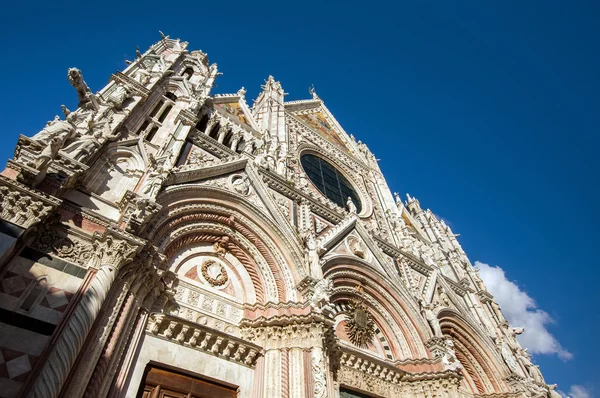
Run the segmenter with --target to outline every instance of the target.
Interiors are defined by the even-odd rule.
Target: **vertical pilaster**
[[[289,398],[305,398],[307,394],[305,387],[304,377],[301,377],[305,374],[303,352],[302,348],[291,348],[289,351],[289,372],[288,376],[289,380]]]
[[[265,383],[264,398],[281,398],[281,351],[278,349],[270,349],[266,351],[264,363],[265,363],[264,381]]]

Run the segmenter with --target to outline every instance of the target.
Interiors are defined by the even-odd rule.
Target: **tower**
[[[390,191],[373,154],[365,144],[346,133],[313,89],[308,100],[286,101],[282,84],[270,75],[251,108],[246,101],[244,88],[233,94],[211,94],[219,70],[202,51],[189,51],[187,43],[166,36],[132,61],[124,71],[113,74],[105,87],[94,95],[78,69],[69,69],[68,78],[78,94],[79,107],[52,121],[32,137],[19,136],[14,156],[0,176],[0,323],[2,327],[0,395],[8,397],[129,397],[133,396],[246,397],[430,397],[511,396],[544,397],[556,395],[515,338],[523,329],[510,327],[465,254],[451,229],[411,196],[405,203]]]

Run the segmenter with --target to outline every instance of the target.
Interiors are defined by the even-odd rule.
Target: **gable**
[[[340,137],[334,126],[333,122],[322,112],[318,111],[313,113],[305,113],[297,115],[300,120],[304,122],[310,127],[320,133],[320,135],[328,140],[328,141],[349,152],[349,149]]]

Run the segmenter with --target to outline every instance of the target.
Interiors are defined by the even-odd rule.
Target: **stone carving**
[[[55,199],[47,198],[41,195],[37,194],[29,188],[22,185],[3,176],[0,176],[0,218],[22,227],[27,228],[44,220],[57,207],[60,202]]]
[[[148,174],[142,186],[141,191],[147,198],[151,199],[155,198],[162,187],[163,182],[164,182],[170,173],[170,171],[164,168],[162,164],[159,165],[155,164]]]
[[[319,252],[320,251],[317,245],[316,239],[312,233],[308,232],[304,238],[305,250],[305,260],[308,267],[309,273],[313,278],[318,279],[322,279],[323,275],[320,263]]]
[[[434,311],[431,305],[426,304],[424,300],[420,300],[419,303],[421,307],[421,310],[425,318],[428,322],[433,332],[435,337],[441,337],[443,336],[440,324]]]
[[[213,260],[209,260],[204,261],[202,265],[201,270],[202,275],[207,282],[213,287],[218,286],[222,286],[226,284],[228,280],[228,275],[223,265]]]
[[[75,117],[75,113],[70,113],[66,120],[55,119],[54,121],[50,122],[38,133],[31,138],[31,139],[44,145],[41,151],[29,165],[30,166],[40,171],[44,171],[48,168],[49,164],[57,155],[59,150],[63,147],[66,142],[75,137],[76,133],[76,128],[74,124]]]
[[[358,257],[362,259],[365,259],[367,255],[367,249],[363,243],[359,238],[354,237],[350,237],[348,240],[348,245],[351,252]]]
[[[119,237],[120,232],[114,231],[109,229],[102,234],[95,232],[92,242],[96,259],[96,263],[99,268],[102,265],[109,265],[117,269],[122,265],[132,260],[134,256],[140,247],[141,241],[136,244]]]
[[[139,62],[138,67],[135,71],[133,75],[133,79],[135,80],[143,86],[147,86],[147,85],[150,81],[152,75],[146,68],[143,62]]]
[[[513,372],[519,375],[523,375],[523,374],[508,343],[502,342],[499,344],[501,345],[500,350],[503,358],[505,362],[511,370]]]
[[[120,132],[111,135],[111,129],[110,124],[112,120],[112,116],[110,119],[106,119],[102,125],[102,129],[96,129],[97,124],[93,125],[87,134],[83,135],[62,150],[68,155],[68,156],[79,162],[84,162],[92,156],[105,142],[115,140],[120,134]]]
[[[106,103],[115,109],[120,110],[123,104],[131,95],[130,91],[126,86],[121,84],[117,84],[115,89],[111,93],[106,100]]]
[[[250,182],[248,176],[244,175],[236,175],[231,178],[231,186],[234,191],[240,194],[245,196],[249,195],[250,191]]]
[[[314,385],[314,398],[323,398],[327,397],[327,384],[326,373],[327,371],[325,367],[322,349],[320,348],[314,348],[312,351],[311,359],[313,379]]]
[[[456,354],[454,348],[454,342],[449,338],[445,338],[445,352],[442,358],[443,363],[446,370],[460,371],[463,367],[459,360],[456,358]]]
[[[121,203],[121,207],[123,210],[123,220],[126,220],[127,224],[127,230],[130,232],[135,231],[145,225],[152,215],[156,214],[162,207],[153,201],[152,201],[147,198],[142,197],[128,190]]]
[[[227,235],[221,237],[218,241],[213,244],[213,248],[216,254],[217,254],[222,257],[223,257],[227,254],[229,241],[230,240],[229,236],[225,236]]]
[[[349,304],[349,309],[346,315],[346,332],[352,343],[361,348],[367,348],[372,342],[375,332],[375,324],[365,302],[360,296],[359,296],[352,299]],[[361,289],[357,289],[360,295]]]
[[[356,206],[353,201],[351,197],[348,197],[346,204],[349,213],[352,214],[356,214],[357,210]]]
[[[311,306],[316,312],[321,312],[330,306],[330,298],[333,292],[333,280],[326,278],[319,281],[315,286],[314,291],[311,297]]]
[[[68,78],[72,86],[76,89],[78,96],[79,103],[78,107],[85,107],[87,108],[91,106],[92,108],[97,110],[99,107],[98,102],[96,96],[92,93],[90,89],[84,80],[82,74],[80,70],[76,68],[68,68]]]
[[[45,223],[39,231],[36,239],[32,240],[32,246],[39,250],[53,254],[65,260],[73,262],[83,266],[87,266],[94,255],[94,248],[90,243],[78,240],[72,237],[60,235],[50,223]]]
[[[436,288],[436,290],[438,297],[438,301],[437,305],[445,307],[450,307],[451,302],[448,296],[442,286],[438,285]]]
[[[181,344],[196,350],[210,352],[226,360],[238,363],[249,367],[254,368],[262,350],[259,346],[202,325],[166,315],[153,315],[150,319],[146,329],[147,333],[152,334],[167,340],[174,340]]]

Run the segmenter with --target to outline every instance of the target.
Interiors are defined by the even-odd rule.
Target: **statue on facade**
[[[221,237],[213,244],[213,249],[216,254],[222,257],[224,257],[227,252],[230,239],[229,236],[225,235]]]
[[[63,149],[63,152],[76,161],[83,162],[89,158],[104,142],[113,140],[118,137],[120,133],[111,134],[110,122],[112,121],[112,117],[104,122],[102,129],[98,129],[92,128],[88,133],[81,136]]]
[[[118,83],[116,87],[112,92],[105,102],[113,108],[120,110],[123,104],[130,96],[129,89],[125,86]]]
[[[440,305],[446,307],[450,307],[451,302],[448,296],[442,286],[439,285],[436,287],[436,291],[438,295],[438,305]]]
[[[45,171],[48,167],[50,162],[57,156],[58,152],[64,145],[68,141],[75,137],[77,131],[73,122],[75,117],[75,113],[70,113],[66,120],[56,119],[46,125],[41,131],[34,135],[31,139],[45,146],[43,149],[29,165],[40,171]]]
[[[430,325],[435,337],[442,337],[443,335],[441,327],[436,315],[431,305],[425,303],[425,301],[421,299],[419,302],[421,309],[423,315]]]
[[[402,201],[398,193],[396,192],[394,192],[395,202],[398,209],[401,210],[404,206]]]
[[[164,181],[167,177],[170,171],[164,169],[162,165],[154,167],[148,174],[147,177],[142,186],[141,191],[147,198],[154,199],[157,195],[161,188]]]
[[[330,298],[333,292],[333,280],[325,278],[320,280],[315,286],[314,291],[311,297],[311,307],[317,312],[321,312],[325,309],[330,307]]]
[[[349,196],[347,200],[346,205],[350,214],[356,214],[357,212],[357,208],[353,201],[351,197]]]
[[[79,103],[79,107],[86,107],[90,105],[92,106],[92,108],[97,110],[99,108],[97,100],[95,95],[91,91],[89,87],[85,82],[83,78],[82,74],[80,70],[76,68],[68,68],[68,78],[72,86],[76,89],[78,96]]]
[[[459,371],[463,369],[463,367],[459,360],[456,357],[456,353],[454,349],[454,344],[451,338],[445,338],[445,352],[442,358],[442,361],[444,365],[446,370],[450,370]]]
[[[314,234],[312,232],[308,232],[304,238],[305,248],[305,260],[308,266],[310,276],[316,279],[322,279],[323,275],[320,263],[319,252]]]
[[[134,71],[133,78],[133,79],[139,83],[143,86],[145,86],[149,83],[152,76],[151,72],[148,71],[145,66],[143,62],[139,62],[138,64],[138,68]]]

